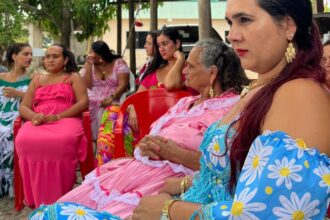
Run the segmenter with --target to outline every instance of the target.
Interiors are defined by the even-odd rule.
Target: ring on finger
[[[34,124],[38,124],[38,121],[36,120],[32,122],[34,122]]]

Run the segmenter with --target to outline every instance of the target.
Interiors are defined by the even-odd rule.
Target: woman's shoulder
[[[330,152],[327,148],[330,142],[330,136],[328,131],[330,130],[330,123],[325,123],[330,121],[330,98],[325,92],[320,83],[310,79],[295,79],[284,84],[276,91],[270,108],[266,115],[262,130],[281,130],[294,137],[300,137],[306,140],[307,144],[313,146],[318,146],[321,152],[325,152],[330,154]]]
[[[6,81],[9,76],[9,72],[3,72],[1,73],[0,74],[0,80],[5,80]]]

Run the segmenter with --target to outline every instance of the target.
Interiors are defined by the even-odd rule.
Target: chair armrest
[[[87,153],[85,161],[79,163],[80,165],[80,167],[83,180],[85,176],[86,175],[90,172],[95,168],[95,162],[93,148],[92,134],[91,127],[90,112],[86,111],[82,113],[82,119],[84,131],[85,135],[87,139]]]
[[[125,157],[126,153],[125,155],[124,138],[123,130],[124,128],[124,118],[125,112],[119,111],[115,126],[114,133],[114,143],[115,141],[114,156],[112,157],[116,158]]]
[[[18,156],[16,151],[15,140],[19,130],[21,127],[23,120],[20,116],[15,119],[13,127],[13,131],[14,139],[13,138],[14,146],[14,171],[13,176],[14,174],[14,179],[13,186],[14,184],[15,199],[14,197],[15,203],[15,208],[18,212],[19,211],[24,208],[24,202],[23,204],[24,195],[23,184],[21,175],[19,167],[19,161]]]
[[[19,116],[15,119],[13,127],[13,132],[15,138],[17,134],[19,129],[20,129],[21,126],[23,121],[22,117]]]

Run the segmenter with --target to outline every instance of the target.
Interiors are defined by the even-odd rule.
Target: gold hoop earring
[[[292,63],[296,56],[296,52],[294,47],[291,41],[290,41],[288,45],[286,50],[285,55],[287,62],[288,63]]]
[[[214,91],[212,87],[210,85],[209,93],[209,97],[212,98],[214,97]]]

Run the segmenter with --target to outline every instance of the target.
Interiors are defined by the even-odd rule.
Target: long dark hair
[[[13,54],[17,54],[16,55],[24,49],[22,48],[28,47],[32,48],[31,47],[29,44],[25,43],[16,43],[8,47],[6,54],[6,61],[9,66],[12,66],[14,62],[13,57],[12,59]]]
[[[180,43],[179,50],[182,51],[182,42],[181,37],[177,30],[173,28],[168,28],[165,26],[157,33],[157,37],[154,38],[153,37],[153,42],[154,48],[156,48],[153,59],[150,65],[149,65],[142,78],[141,81],[148,75],[153,73],[154,72],[158,69],[163,67],[168,64],[168,61],[164,60],[160,54],[157,44],[157,38],[158,36],[163,35],[169,38],[175,45],[178,39]]]
[[[68,58],[68,62],[67,62],[63,71],[70,74],[71,73],[76,72],[78,71],[78,67],[76,62],[74,54],[64,46],[65,45],[55,43],[51,46],[56,46],[61,48],[62,50],[62,54],[64,58]]]
[[[230,151],[231,170],[230,189],[233,191],[237,181],[238,174],[241,170],[253,140],[261,133],[261,127],[265,117],[272,103],[274,95],[279,87],[291,80],[299,78],[310,78],[322,83],[325,79],[325,73],[321,67],[320,62],[322,55],[322,46],[318,29],[312,19],[312,8],[310,0],[256,0],[260,7],[272,16],[275,21],[282,21],[285,16],[289,16],[295,21],[297,28],[293,41],[298,50],[296,57],[292,63],[287,65],[281,72],[279,77],[259,90],[250,101],[242,112],[239,121],[237,133],[233,140]]]
[[[109,46],[103,41],[95,41],[92,45],[92,47],[91,47],[94,52],[102,57],[102,59],[109,63],[118,58],[121,58],[121,56],[114,53],[114,51],[110,50]]]

